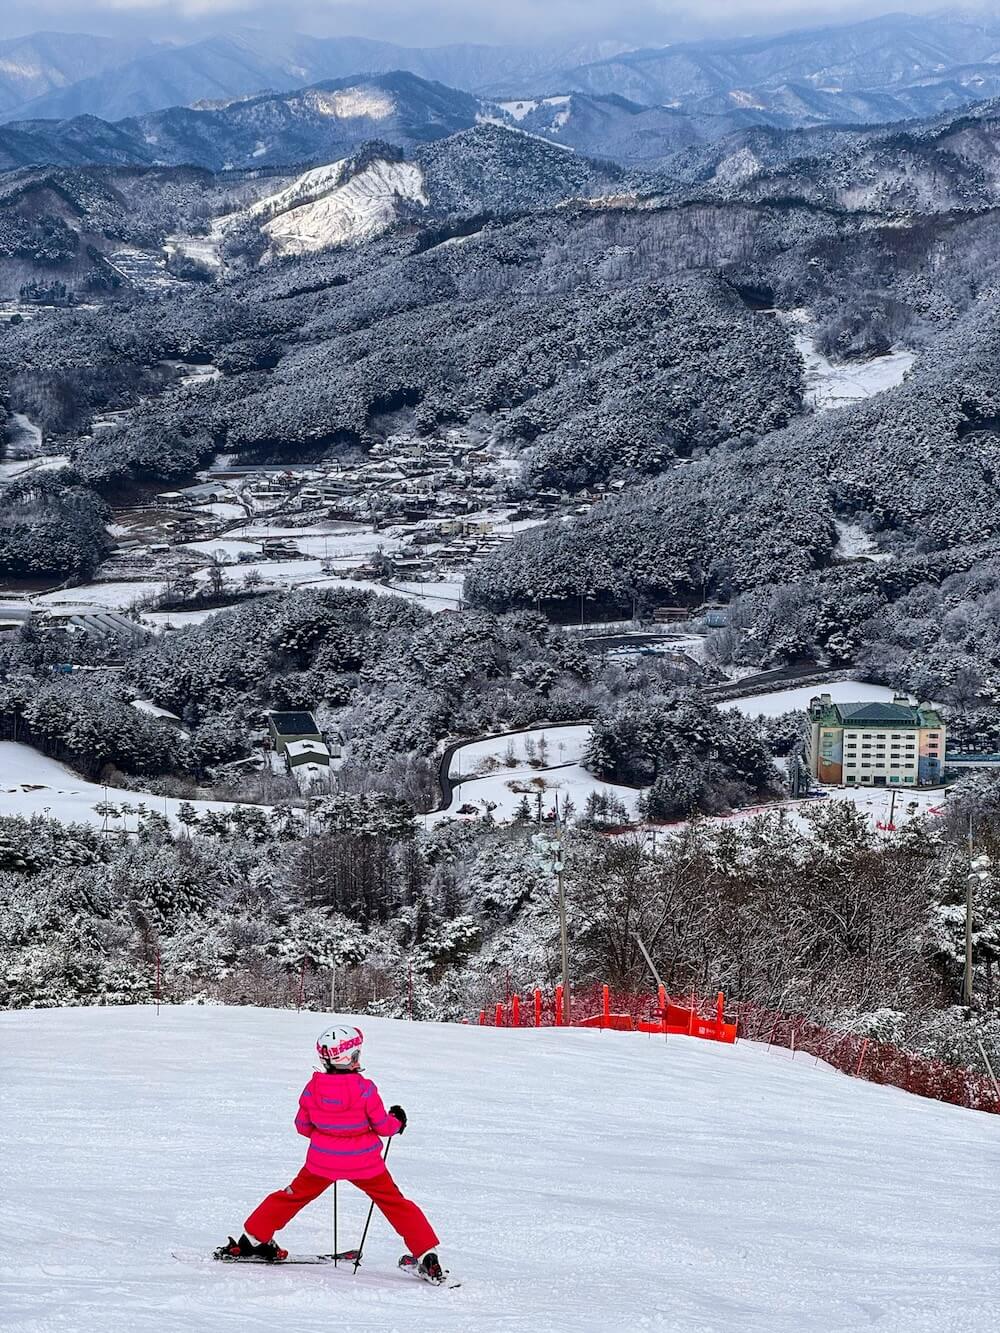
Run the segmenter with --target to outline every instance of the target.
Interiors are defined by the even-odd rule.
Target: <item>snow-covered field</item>
[[[557,796],[560,809],[568,796],[572,800],[577,817],[583,814],[585,803],[592,792],[616,796],[623,801],[631,818],[637,818],[638,789],[599,781],[581,763],[591,731],[589,724],[535,728],[525,732],[481,739],[456,748],[449,765],[449,775],[455,785],[449,807],[427,818],[430,823],[453,815],[463,804],[477,805],[483,813],[489,804],[497,821],[512,819],[525,796],[534,811],[541,791],[543,814],[554,809]],[[536,767],[528,762],[532,749],[540,764]],[[544,738],[546,752],[543,757],[537,747]],[[515,759],[513,766],[506,763],[509,751]]]
[[[416,602],[433,612],[448,610],[458,610],[462,608],[464,583],[462,579],[419,582],[394,581],[380,591],[390,592]]]
[[[33,598],[35,605],[61,608],[80,607],[101,607],[107,609],[127,609],[140,600],[157,596],[166,588],[165,581],[143,580],[85,584],[41,594]]]
[[[805,370],[805,403],[819,411],[833,409],[854,401],[872,396],[900,384],[915,361],[914,353],[903,350],[896,350],[865,362],[833,363],[817,350],[814,339],[802,327],[809,317],[806,310],[779,311],[779,317],[790,327],[795,345],[803,359]]]
[[[879,700],[891,702],[896,692],[888,687],[849,680],[797,686],[720,702],[717,706],[721,709],[735,709],[749,717],[775,717],[790,711],[807,709],[811,698],[828,693],[834,702]]]
[[[108,819],[108,826],[113,832],[134,831],[137,823],[137,806],[166,815],[175,823],[180,801],[140,791],[126,791],[89,782],[75,774],[69,768],[21,743],[0,741],[0,814],[29,818],[34,815],[44,815],[63,822],[88,823],[100,827],[105,819],[95,811],[95,806],[106,800],[127,814]],[[233,809],[229,803],[196,800],[189,803],[200,813]]]
[[[170,1252],[180,1246],[207,1252],[234,1230],[266,1191],[284,1186],[301,1165],[305,1145],[291,1126],[299,1093],[313,1067],[313,1043],[327,1016],[286,1011],[189,1007],[20,1011],[0,1015],[4,1123],[3,1326],[12,1333],[330,1333],[692,1333],[992,1333],[1000,1294],[996,1192],[1000,1169],[1000,1117],[953,1108],[855,1080],[784,1051],[579,1030],[513,1031],[364,1019],[366,1071],[411,1118],[388,1163],[404,1191],[423,1205],[442,1238],[441,1254],[465,1283],[459,1290],[434,1290],[396,1272],[401,1242],[376,1213],[359,1276],[344,1268],[232,1268],[176,1262]],[[331,1205],[326,1197],[306,1209],[281,1235],[294,1251],[330,1249]],[[366,1202],[349,1185],[339,1187],[340,1242],[358,1243]]]

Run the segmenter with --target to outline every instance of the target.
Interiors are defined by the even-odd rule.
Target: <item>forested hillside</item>
[[[958,1001],[964,829],[935,809],[933,830],[910,801],[895,831],[843,805],[763,825],[705,824],[794,791],[802,714],[757,723],[710,703],[754,670],[793,668],[806,689],[837,671],[940,702],[962,750],[1000,751],[1000,639],[995,630],[1000,467],[1000,154],[996,109],[885,130],[743,131],[709,151],[689,146],[666,174],[596,159],[543,140],[607,111],[609,135],[640,112],[552,95],[484,114],[480,99],[401,75],[141,118],[133,136],[190,166],[95,165],[11,171],[0,183],[0,249],[12,291],[0,335],[0,382],[11,456],[3,458],[0,569],[15,605],[0,640],[0,742],[145,800],[202,801],[178,814],[117,814],[119,845],[14,816],[0,828],[0,912],[5,928],[4,998],[10,1005],[143,997],[153,939],[201,999],[253,984],[276,996],[293,968],[347,966],[360,987],[407,960],[423,1015],[457,1017],[479,1000],[500,959],[516,956],[527,980],[554,972],[549,884],[526,825],[568,820],[574,965],[580,978],[638,985],[646,965],[619,930],[623,914],[662,923],[653,954],[676,986],[722,986],[966,1061],[973,1046]],[[267,740],[269,710],[311,711],[330,747],[321,790],[301,781]],[[522,772],[512,742],[471,777],[449,769],[455,748],[534,727]],[[976,979],[993,995],[997,921],[991,888],[977,928]],[[991,847],[998,803],[992,784],[975,782],[961,794]],[[670,823],[667,849],[617,840],[627,824]],[[506,809],[479,793],[506,768],[518,802]],[[537,772],[558,726],[574,728],[573,751]],[[589,624],[644,617],[648,641]],[[23,780],[6,794],[23,803],[38,785]],[[830,856],[851,873],[825,879]]]

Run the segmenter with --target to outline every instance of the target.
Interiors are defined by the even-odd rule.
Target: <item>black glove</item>
[[[392,1115],[399,1121],[401,1126],[400,1133],[404,1132],[407,1124],[407,1117],[405,1112],[401,1106],[394,1105],[389,1108],[389,1114]]]

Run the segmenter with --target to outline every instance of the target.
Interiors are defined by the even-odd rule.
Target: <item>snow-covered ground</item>
[[[381,591],[390,592],[416,602],[432,612],[461,609],[464,604],[463,599],[464,581],[459,579],[419,582],[393,581]]]
[[[259,521],[250,523],[229,532],[223,542],[215,545],[232,546],[237,553],[241,549],[258,551],[260,542],[265,539],[285,539],[292,543],[305,555],[336,561],[372,555],[380,551],[388,554],[399,550],[403,544],[400,538],[362,525],[351,527],[341,524],[314,525],[298,528]],[[211,540],[198,544],[208,547],[212,546]]]
[[[218,609],[207,609],[203,608],[187,611],[142,612],[142,621],[157,629],[177,629],[204,623],[209,617],[217,613]]]
[[[808,311],[800,309],[779,313],[779,317],[790,327],[795,345],[805,364],[805,403],[819,411],[836,408],[857,400],[872,396],[900,384],[914,363],[914,354],[904,350],[895,350],[885,355],[872,358],[866,362],[834,363],[817,350],[814,339],[802,328],[808,319]]]
[[[176,823],[176,815],[182,801],[139,791],[127,791],[86,781],[67,767],[21,743],[0,741],[0,814],[27,817],[41,814],[66,823],[75,822],[102,826],[105,818],[95,811],[95,806],[106,801],[122,810],[122,815],[109,819],[108,826],[113,832],[135,831],[138,807],[164,814]],[[196,800],[189,803],[200,813],[234,809],[229,803]]]
[[[790,711],[807,709],[811,698],[828,693],[834,702],[879,700],[891,702],[896,692],[888,687],[850,680],[788,687],[784,689],[720,702],[717,706],[721,709],[735,709],[749,717],[775,717]]]
[[[889,553],[881,552],[872,537],[858,524],[835,519],[834,523],[838,533],[837,545],[833,553],[835,558],[843,560],[864,559],[875,562],[883,562],[893,559]]]
[[[708,822],[714,825],[743,823],[756,818],[787,819],[798,832],[808,834],[810,826],[803,812],[818,805],[827,805],[839,801],[851,802],[866,818],[871,829],[887,829],[890,823],[896,829],[913,819],[925,817],[933,818],[943,813],[946,801],[944,790],[897,789],[894,804],[892,789],[865,787],[842,787],[828,786],[825,797],[811,798],[739,809],[727,815],[711,817]]]
[[[554,809],[557,797],[560,809],[569,796],[579,818],[592,791],[621,798],[632,820],[637,818],[638,789],[600,781],[583,766],[582,759],[591,731],[589,724],[535,728],[525,732],[481,739],[456,748],[449,763],[449,776],[455,785],[449,807],[426,818],[428,823],[452,816],[465,804],[477,806],[482,813],[491,804],[496,821],[512,820],[525,795],[533,812],[541,792],[543,815]],[[531,750],[541,762],[537,767],[528,762]],[[544,760],[537,747],[543,739],[546,749]],[[515,759],[513,766],[506,763],[509,752]]]
[[[137,580],[84,584],[37,595],[31,600],[38,606],[65,609],[75,607],[87,608],[92,607],[124,610],[134,605],[137,601],[159,595],[166,587],[165,582]]]
[[[459,1290],[434,1290],[395,1271],[402,1244],[376,1213],[361,1269],[228,1267],[177,1262],[170,1253],[179,1247],[207,1252],[234,1230],[266,1191],[285,1186],[302,1163],[305,1145],[291,1126],[299,1093],[314,1066],[313,1042],[328,1016],[287,1011],[188,1007],[62,1009],[0,1013],[0,1056],[4,1094],[3,1327],[15,1333],[255,1333],[279,1329],[313,1333],[608,1333],[993,1333],[1000,1294],[997,1182],[1000,1177],[1000,1117],[957,1109],[856,1080],[786,1051],[581,1030],[498,1030],[363,1018],[366,1072],[410,1115],[407,1132],[393,1147],[388,1164],[406,1194],[421,1203],[442,1238],[441,1254],[465,1283]],[[331,1248],[331,1203],[325,1197],[302,1212],[281,1235],[295,1252]],[[341,1244],[357,1244],[368,1208],[351,1186],[339,1187]]]
[[[9,481],[24,474],[39,471],[59,469],[67,465],[69,461],[68,455],[49,455],[41,457],[12,460],[0,462],[0,481]]]

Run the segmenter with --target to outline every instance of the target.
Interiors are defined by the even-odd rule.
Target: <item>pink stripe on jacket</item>
[[[316,1072],[301,1095],[295,1125],[298,1132],[310,1140],[305,1166],[313,1174],[331,1180],[360,1180],[373,1178],[382,1172],[381,1137],[390,1137],[401,1130],[401,1123],[386,1111],[375,1084],[358,1073],[331,1074]]]

